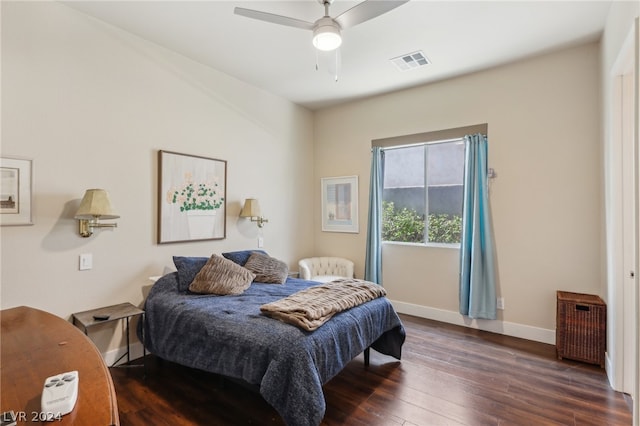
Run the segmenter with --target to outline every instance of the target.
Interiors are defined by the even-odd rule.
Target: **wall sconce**
[[[256,222],[258,227],[261,229],[268,220],[262,217],[258,200],[250,198],[245,200],[244,205],[240,213],[240,217],[249,217],[251,221]]]
[[[117,223],[100,223],[99,219],[116,219],[121,217],[114,212],[109,199],[107,191],[100,189],[88,189],[85,193],[75,217],[79,222],[79,232],[82,237],[88,237],[92,235],[94,228],[117,227]]]

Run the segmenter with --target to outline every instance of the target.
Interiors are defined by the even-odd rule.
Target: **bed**
[[[261,395],[281,416],[287,425],[319,425],[324,415],[325,403],[322,385],[339,373],[348,362],[368,348],[400,360],[405,331],[399,318],[386,296],[380,297],[335,315],[317,330],[310,332],[261,314],[259,307],[320,283],[287,277],[283,284],[270,284],[254,282],[240,294],[222,296],[192,293],[184,287],[185,271],[177,262],[178,271],[163,276],[153,285],[145,302],[144,342],[149,351],[160,358],[186,366],[242,380],[257,387]],[[197,267],[191,261],[188,271],[191,275]]]

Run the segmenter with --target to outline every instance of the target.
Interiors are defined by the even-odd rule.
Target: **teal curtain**
[[[471,318],[484,319],[496,319],[496,288],[493,235],[488,194],[487,167],[488,142],[486,136],[479,134],[465,136],[465,162],[462,231],[460,255],[460,313]]]
[[[375,283],[382,284],[382,258],[381,251],[382,229],[382,205],[384,166],[384,151],[379,147],[372,148],[372,158],[370,178],[370,187],[367,238],[366,247],[365,270],[364,279]]]

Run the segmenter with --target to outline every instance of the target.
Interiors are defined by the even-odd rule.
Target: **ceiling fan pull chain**
[[[338,50],[340,49],[335,49],[335,74],[334,79],[335,77],[335,82],[338,82]]]
[[[317,72],[319,69],[318,61],[319,63],[318,56],[318,51],[316,48],[315,53],[316,61],[315,68]]]

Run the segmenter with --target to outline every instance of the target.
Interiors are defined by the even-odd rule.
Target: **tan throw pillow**
[[[193,281],[189,286],[189,290],[195,293],[225,295],[241,294],[250,286],[255,276],[252,272],[235,263],[220,256],[213,254],[211,257],[198,273]]]
[[[282,284],[286,281],[289,271],[286,263],[262,253],[253,252],[245,264],[244,267],[254,273],[256,276],[254,280],[256,282],[263,283]]]

